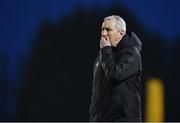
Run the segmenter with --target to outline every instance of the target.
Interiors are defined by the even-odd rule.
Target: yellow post
[[[146,112],[145,117],[145,121],[148,122],[163,122],[164,120],[165,111],[164,108],[164,85],[162,80],[157,78],[152,78],[148,80],[146,84],[146,101],[145,114]]]

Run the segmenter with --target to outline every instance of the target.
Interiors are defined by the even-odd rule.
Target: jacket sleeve
[[[112,48],[109,46],[108,46],[101,49],[102,59],[101,57],[102,63],[102,67],[106,77],[112,81],[113,82],[118,83],[116,82],[121,82],[121,80],[125,79],[135,74],[139,71],[140,59],[136,52],[131,49],[132,50],[128,50],[128,49],[119,55],[118,58],[115,58],[114,53],[113,55]]]

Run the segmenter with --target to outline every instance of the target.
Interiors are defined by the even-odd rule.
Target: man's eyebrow
[[[106,27],[102,27],[101,30],[104,30],[105,28]]]

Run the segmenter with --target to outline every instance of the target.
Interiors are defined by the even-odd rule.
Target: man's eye
[[[108,28],[103,28],[100,30],[104,31],[104,30],[108,31],[112,31],[112,29]]]
[[[112,31],[113,30],[109,28],[105,29],[108,31]]]

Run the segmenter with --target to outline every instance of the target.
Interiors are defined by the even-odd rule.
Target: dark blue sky
[[[179,4],[180,6],[180,1],[176,0],[139,0],[135,2],[132,2],[132,0],[123,0],[124,6],[128,7],[128,10],[133,13],[133,15],[137,17],[139,20],[147,29],[160,35],[169,41],[174,41],[172,40],[180,36],[180,28],[179,30],[180,24],[179,25],[180,19],[180,11]]]
[[[27,1],[21,0],[2,0],[0,5],[1,13],[1,18],[0,22],[1,28],[1,45],[0,47],[9,48],[11,47],[10,44],[14,47],[21,49],[29,47],[29,44],[31,44],[31,40],[38,30],[43,17],[48,17],[53,23],[57,21],[61,16],[65,15],[69,16],[73,14],[78,6],[81,6],[86,9],[90,9],[98,7],[103,9],[104,7],[108,7],[112,5],[118,0],[25,0]],[[169,41],[171,41],[180,35],[179,23],[180,21],[180,15],[179,13],[180,9],[178,6],[180,2],[177,0],[170,0],[172,1],[166,0],[139,0],[135,2],[132,0],[122,0],[118,3],[126,7],[147,29],[160,35]]]

